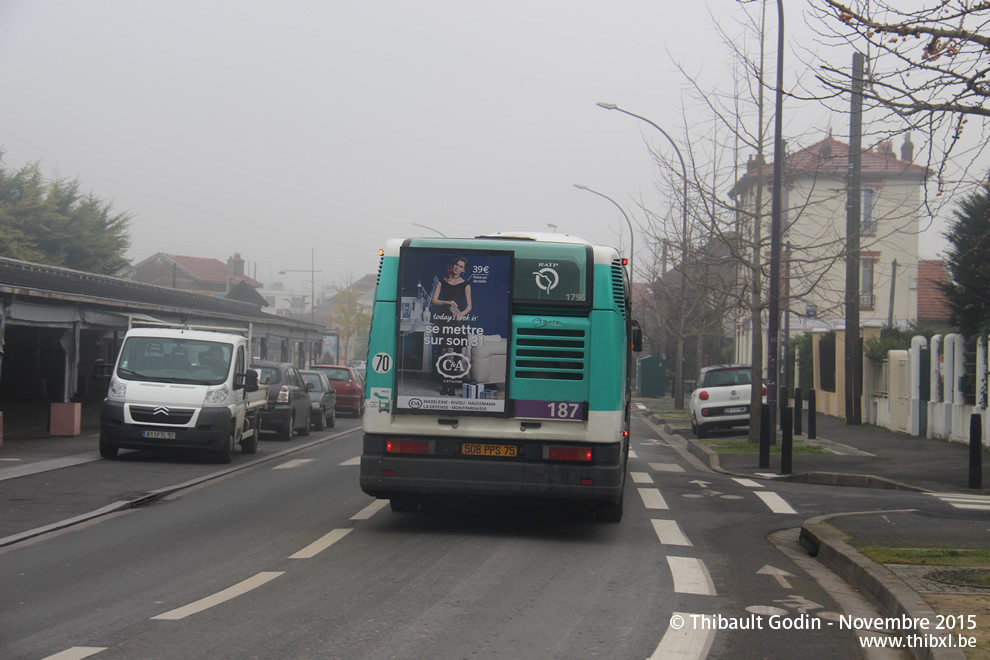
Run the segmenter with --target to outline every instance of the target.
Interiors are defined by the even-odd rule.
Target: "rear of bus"
[[[572,502],[589,506],[599,518],[617,522],[621,519],[628,447],[629,409],[630,322],[625,270],[616,250],[558,234],[500,235],[470,239],[419,238],[389,240],[382,254],[370,332],[360,484],[365,493],[389,500],[393,511],[416,511],[420,506],[465,497],[497,497]],[[463,315],[450,314],[449,302],[436,303],[434,292],[456,262],[470,290],[470,311]]]

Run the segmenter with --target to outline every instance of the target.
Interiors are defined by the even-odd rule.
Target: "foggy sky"
[[[615,199],[636,222],[646,222],[637,201],[663,214],[672,202],[654,187],[657,172],[645,140],[663,152],[669,147],[653,128],[633,118],[596,107],[598,101],[610,102],[655,121],[678,140],[684,136],[684,80],[671,61],[674,56],[701,78],[724,79],[726,57],[704,3],[665,0],[419,1],[95,0],[0,0],[0,140],[8,170],[40,159],[45,174],[80,179],[83,188],[133,214],[130,257],[135,263],[159,251],[224,260],[239,251],[251,273],[266,284],[281,278],[300,291],[309,286],[309,273],[279,278],[281,269],[309,269],[314,248],[317,286],[356,279],[377,269],[377,249],[390,236],[433,235],[411,223],[421,223],[453,237],[521,229],[565,232],[628,250],[629,237],[620,212],[604,199],[572,187],[579,182]],[[812,113],[796,129],[813,136],[848,119]],[[723,18],[739,9],[735,0],[709,0],[707,7]],[[800,8],[789,2],[791,29],[801,31]]]

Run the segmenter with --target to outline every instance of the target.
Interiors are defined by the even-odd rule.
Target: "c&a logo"
[[[469,373],[471,366],[470,360],[464,355],[460,353],[447,353],[440,356],[436,362],[437,372],[445,377],[453,379],[462,378]]]

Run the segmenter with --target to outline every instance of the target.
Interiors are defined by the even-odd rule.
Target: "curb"
[[[936,614],[911,587],[887,569],[877,564],[845,542],[843,534],[837,529],[826,522],[830,518],[845,515],[859,515],[856,513],[821,515],[808,520],[801,527],[800,542],[817,560],[870,598],[885,615],[894,618],[925,619],[933,624],[938,620]],[[965,653],[959,648],[936,648],[924,647],[911,649],[914,656],[920,660],[965,660]],[[952,638],[950,633],[943,633],[933,630],[920,630],[913,628],[902,633]],[[883,513],[879,512],[858,512],[863,513]]]
[[[175,485],[147,492],[132,499],[118,501],[84,514],[6,537],[0,539],[0,548],[16,544],[22,541],[63,529],[106,515],[151,504],[182,490],[250,468],[309,448],[360,431],[361,427],[353,429],[308,442],[244,464],[222,470]]]

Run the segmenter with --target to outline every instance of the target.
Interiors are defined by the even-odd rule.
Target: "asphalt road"
[[[941,503],[918,494],[751,481],[704,470],[644,422],[636,420],[623,523],[604,524],[562,507],[464,504],[438,514],[395,514],[356,487],[361,434],[346,434],[182,490],[148,506],[117,513],[0,549],[0,655],[6,659],[127,658],[667,658],[859,657],[857,634],[839,623],[841,613],[878,614],[798,551],[779,530],[792,530],[819,513]],[[40,501],[58,494],[103,492],[94,503],[162,488],[163,481],[185,482],[228,467],[148,455],[88,463],[22,479],[42,479],[49,489],[31,495]],[[328,435],[292,439],[296,446]],[[262,450],[274,452],[282,448],[263,441]]]

